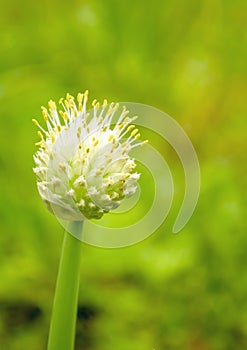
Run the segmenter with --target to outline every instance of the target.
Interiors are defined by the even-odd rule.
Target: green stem
[[[74,343],[76,324],[78,297],[80,268],[81,248],[81,241],[77,239],[67,232],[65,232],[58,274],[55,294],[51,321],[48,344],[48,350],[74,350]],[[73,228],[79,235],[82,230],[82,222],[72,222]]]

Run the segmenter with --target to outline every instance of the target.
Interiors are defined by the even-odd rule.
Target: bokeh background
[[[242,350],[247,348],[247,280],[246,165],[247,27],[247,3],[243,0],[190,0],[116,1],[110,0],[34,1],[0,0],[0,164],[1,170],[0,233],[0,350],[45,350],[63,232],[59,223],[45,208],[36,190],[32,156],[36,149],[34,144],[37,140],[36,129],[30,121],[34,117],[41,119],[40,105],[45,105],[50,98],[57,100],[67,92],[75,94],[88,88],[92,98],[146,103],[165,111],[179,122],[191,139],[197,152],[202,172],[201,194],[194,216],[180,234],[172,235],[171,228],[182,198],[184,187],[181,165],[168,146],[164,146],[165,154],[175,180],[176,190],[172,210],[163,226],[148,239],[132,247],[112,250],[84,245],[76,341],[76,350],[179,350]]]

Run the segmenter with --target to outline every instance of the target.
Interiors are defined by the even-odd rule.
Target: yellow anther
[[[111,116],[113,113],[113,109],[109,107],[108,111],[107,112],[108,116]]]
[[[39,126],[39,124],[37,120],[36,119],[32,119],[32,122],[37,126]]]
[[[58,123],[57,127],[57,131],[60,132],[61,131],[61,127]]]
[[[78,93],[77,98],[77,100],[80,104],[83,100],[83,94],[82,93]]]
[[[97,99],[94,99],[92,103],[93,108],[97,102]]]
[[[86,153],[89,153],[90,152],[90,148],[89,147],[86,149]]]
[[[127,129],[128,132],[134,129],[135,127],[135,125],[130,125]]]
[[[51,99],[48,103],[48,105],[51,111],[52,110],[56,110],[56,103],[52,100]]]
[[[131,133],[131,135],[132,137],[136,135],[137,134],[139,130],[138,129],[134,129]]]
[[[78,107],[79,112],[83,111],[82,110],[82,103],[80,101]]]
[[[63,112],[64,111],[59,110],[59,113],[61,116],[65,121],[68,120],[68,116],[67,113]]]
[[[75,104],[75,102],[71,99],[70,98],[69,103],[70,107],[73,108],[74,108]]]
[[[125,123],[129,123],[132,119],[131,119],[128,117],[126,117],[123,122]]]
[[[108,129],[108,126],[106,124],[102,129],[103,133],[104,132]]]
[[[77,137],[79,138],[81,134],[81,129],[82,128],[78,127],[77,132]]]
[[[103,104],[104,108],[108,103],[106,99],[105,100],[104,98]]]
[[[100,103],[98,101],[95,106],[96,109],[99,109],[100,105]]]
[[[52,139],[52,143],[56,142],[55,141],[55,137],[53,133],[51,139]]]
[[[43,135],[39,130],[37,133],[39,137],[43,140],[44,139]]]
[[[87,89],[84,93],[84,98],[86,102],[88,99],[88,91]]]
[[[74,97],[68,93],[66,94],[66,98],[69,102],[69,100],[74,100]]]
[[[127,109],[126,111],[122,113],[122,119],[123,117],[124,119],[125,117],[124,122],[125,120],[126,119],[129,121],[130,121],[130,118],[128,117],[129,118],[125,118],[126,117],[129,113],[129,112]]]
[[[136,140],[140,139],[141,136],[139,132],[135,137],[135,141]]]
[[[66,166],[64,164],[60,163],[59,166],[60,169],[64,171],[66,170]]]
[[[99,141],[100,140],[96,140],[93,144],[94,148],[95,147],[98,145]]]
[[[46,108],[45,107],[41,107],[43,116],[45,121],[48,121],[48,112]]]
[[[47,108],[43,106],[41,106],[41,108],[42,112],[48,113],[47,112]]]
[[[113,109],[115,111],[118,109],[119,105],[119,103],[116,103]]]
[[[113,140],[112,139],[115,137],[113,136],[115,135],[111,134],[108,139],[109,142]]]
[[[146,140],[142,142],[141,145],[141,146],[148,143],[150,141]]]
[[[65,98],[60,98],[59,100],[59,104],[62,104],[64,99]]]

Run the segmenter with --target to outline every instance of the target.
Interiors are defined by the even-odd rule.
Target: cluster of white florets
[[[137,117],[127,117],[128,112],[124,107],[117,121],[112,125],[114,114],[119,108],[118,104],[108,104],[105,99],[102,105],[94,99],[91,110],[87,112],[86,107],[88,96],[88,92],[77,94],[77,103],[72,95],[67,94],[65,99],[60,99],[61,110],[58,111],[55,102],[49,101],[49,109],[42,107],[43,116],[46,123],[46,130],[34,118],[33,121],[39,128],[38,134],[41,139],[37,144],[39,148],[34,157],[35,165],[34,171],[37,177],[39,192],[48,209],[61,219],[76,221],[86,219],[101,218],[103,214],[119,206],[123,199],[135,193],[140,174],[134,171],[135,165],[134,159],[130,158],[129,153],[131,149],[146,142],[139,141],[140,137],[139,131],[132,123]]]

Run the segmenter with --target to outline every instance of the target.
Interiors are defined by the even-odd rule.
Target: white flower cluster
[[[128,112],[124,107],[117,121],[112,124],[114,114],[119,108],[118,104],[108,104],[105,99],[102,106],[94,99],[91,111],[87,112],[86,107],[88,96],[88,92],[77,94],[77,101],[68,93],[65,99],[60,99],[61,110],[58,111],[55,102],[49,101],[49,109],[42,107],[43,116],[46,123],[46,128],[42,127],[35,118],[33,121],[39,128],[38,134],[41,139],[36,145],[40,146],[34,157],[35,165],[34,172],[37,178],[39,192],[48,209],[61,219],[75,221],[94,218],[99,219],[105,213],[119,206],[123,198],[130,196],[135,193],[140,173],[134,172],[135,162],[129,155],[129,150],[148,141],[141,142],[139,130],[132,123],[137,117],[127,117]]]

